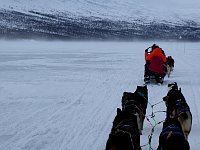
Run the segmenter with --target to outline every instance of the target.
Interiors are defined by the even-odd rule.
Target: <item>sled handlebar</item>
[[[145,52],[148,52],[148,49],[153,47],[150,47],[152,46],[148,47],[146,50],[145,48]]]

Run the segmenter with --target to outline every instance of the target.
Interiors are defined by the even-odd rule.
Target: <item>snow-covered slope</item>
[[[143,0],[138,1],[134,0],[61,0],[1,0],[0,7],[1,19],[0,24],[1,30],[9,30],[0,33],[25,32],[37,34],[57,35],[62,37],[71,38],[69,37],[75,38],[94,37],[103,39],[112,37],[119,38],[127,37],[128,38],[137,38],[141,36],[143,38],[170,38],[177,39],[181,36],[187,39],[199,39],[200,17],[200,2],[197,0],[193,0],[192,2],[185,0],[171,0],[165,1],[155,0],[151,1]],[[60,32],[55,24],[60,25],[62,29]],[[77,29],[79,33],[75,33]]]
[[[152,42],[91,42],[43,42],[27,41],[10,42],[0,41],[0,84],[0,150],[104,150],[106,142],[112,126],[112,122],[116,114],[117,107],[121,107],[121,99],[124,91],[134,91],[137,85],[143,85],[144,57],[144,50],[152,44]],[[165,50],[166,55],[171,55],[175,61],[175,66],[174,71],[169,78],[167,76],[162,86],[152,84],[148,85],[149,101],[152,105],[162,101],[162,99],[167,93],[167,84],[176,81],[181,89],[191,109],[193,116],[193,121],[192,130],[189,139],[191,150],[199,150],[200,144],[199,140],[200,136],[200,71],[199,67],[200,61],[200,43],[157,42],[153,41]],[[149,145],[143,146],[148,143],[148,136],[151,132],[152,127],[150,123],[145,119],[143,135],[141,137],[142,150],[150,150]],[[156,150],[158,143],[158,137],[162,128],[162,123],[155,127],[151,145],[153,150]],[[150,121],[154,124],[164,120],[165,114],[164,112],[155,113],[155,121],[149,117]],[[162,111],[166,109],[164,103],[160,103],[154,106],[154,111]],[[151,114],[152,108],[148,104],[147,111],[147,116]]]
[[[1,0],[1,8],[5,8],[17,10],[22,11],[27,11],[34,10],[42,13],[55,13],[56,11],[65,12],[69,12],[75,15],[84,16],[90,17],[91,16],[110,19],[112,20],[133,21],[139,19],[144,19],[143,22],[150,22],[154,20],[159,22],[165,20],[171,22],[177,22],[185,20],[191,20],[196,22],[200,22],[200,2],[197,0],[190,1],[182,0],[175,0],[177,1],[171,0],[166,1],[160,0],[154,0],[150,1],[142,0],[139,1],[135,0],[41,0]]]

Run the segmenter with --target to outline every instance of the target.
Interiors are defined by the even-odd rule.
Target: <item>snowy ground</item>
[[[144,50],[155,42],[64,42],[47,42],[25,41],[0,41],[0,119],[0,150],[103,150],[112,126],[112,122],[116,114],[116,108],[121,106],[121,98],[124,91],[135,91],[137,85],[143,85],[143,80]],[[175,60],[175,68],[170,78],[166,77],[163,85],[159,86],[154,84],[148,85],[149,95],[149,102],[152,104],[162,101],[162,97],[166,95],[167,91],[167,84],[176,81],[181,88],[184,95],[191,108],[193,116],[193,124],[191,133],[189,139],[191,150],[198,150],[200,146],[200,77],[200,43],[156,42],[160,46],[164,49],[167,55],[171,55]],[[150,123],[145,120],[143,135],[141,137],[141,145],[147,144],[149,135],[152,127]],[[158,137],[160,133],[162,124],[155,127],[152,142],[152,148],[156,150],[158,143]],[[160,103],[154,107],[154,111],[161,111],[166,109],[164,103]],[[165,118],[165,113],[156,113],[155,119],[157,123]],[[151,114],[152,108],[148,105],[147,115]],[[150,149],[148,145],[141,148],[144,150]],[[155,121],[151,120],[152,124]]]

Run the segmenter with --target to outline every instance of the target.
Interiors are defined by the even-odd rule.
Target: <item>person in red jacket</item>
[[[151,48],[152,48],[152,49],[149,53],[147,48],[145,51],[145,59],[146,61],[150,61],[153,57],[157,56],[162,58],[162,59],[165,64],[167,60],[166,59],[165,53],[164,52],[160,47],[155,44],[153,44]]]
[[[153,45],[145,50],[145,58],[146,62],[145,67],[145,73],[144,77],[146,78],[150,78],[148,77],[149,73],[149,66],[152,59],[153,58],[157,57],[161,58],[164,64],[166,64],[167,61],[166,56],[164,52],[160,47],[155,44],[153,44]],[[151,50],[149,53],[148,50],[150,47],[151,49]],[[164,70],[165,72],[165,69]]]

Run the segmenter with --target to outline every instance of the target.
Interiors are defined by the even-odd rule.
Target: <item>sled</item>
[[[148,83],[152,80],[154,80],[158,83],[161,83],[162,84],[164,80],[164,78],[166,74],[166,67],[161,57],[156,56],[154,57],[153,57],[149,63],[146,68],[147,70],[145,72],[144,82],[147,83]]]

